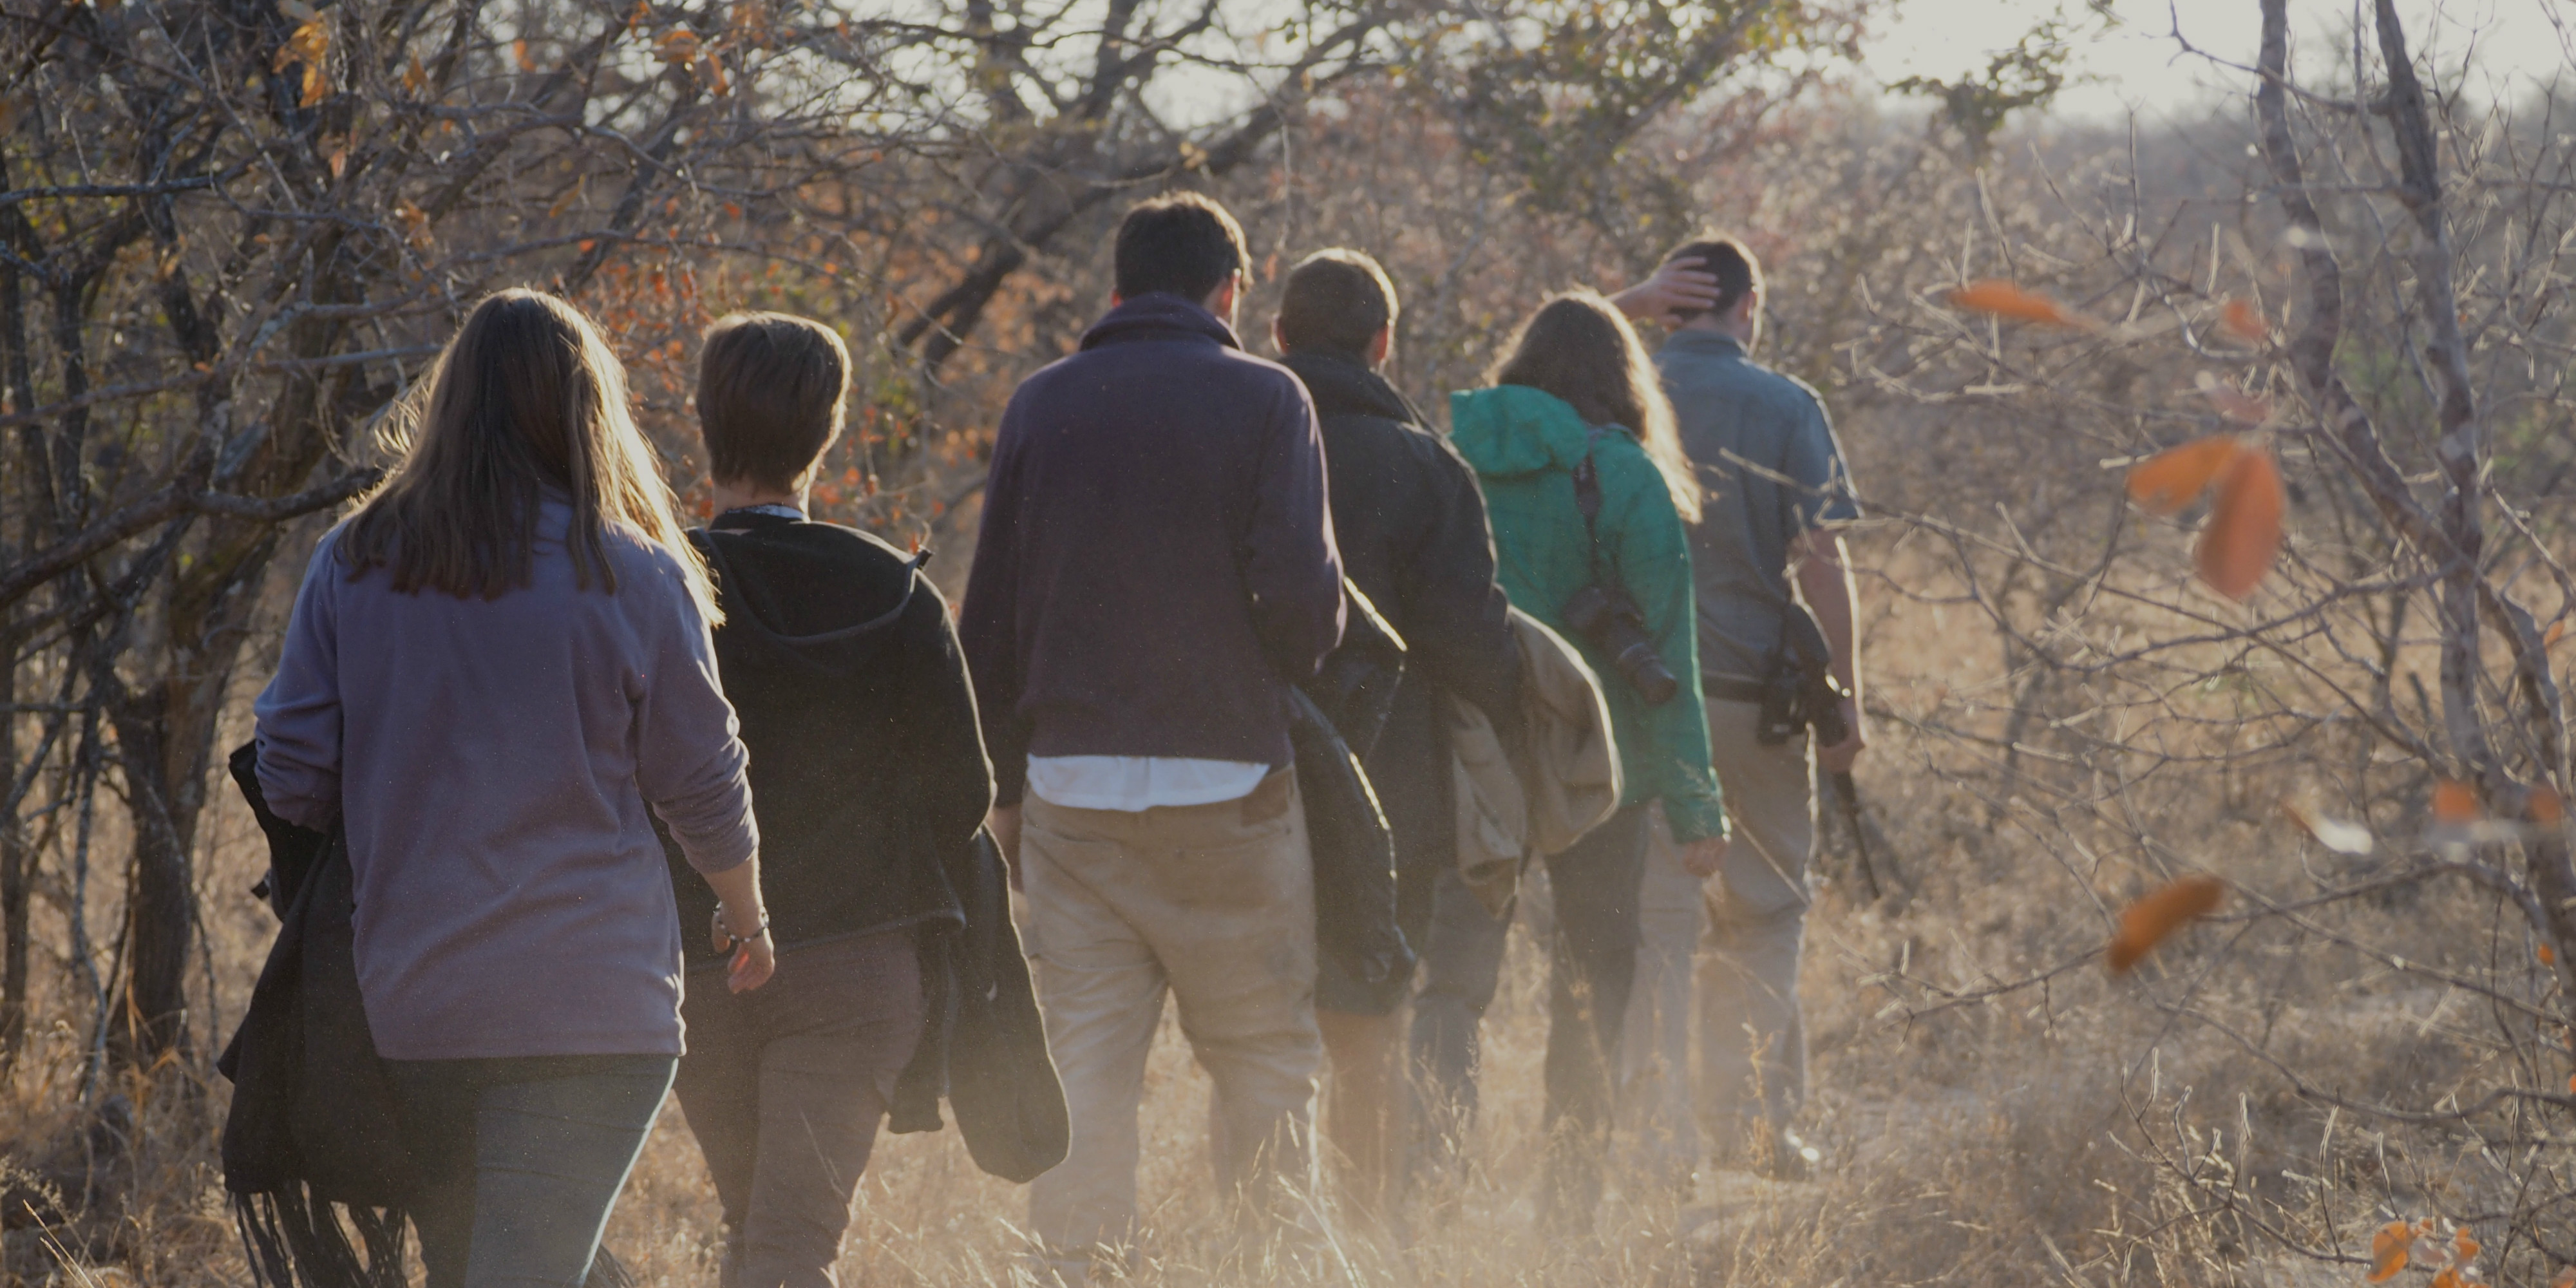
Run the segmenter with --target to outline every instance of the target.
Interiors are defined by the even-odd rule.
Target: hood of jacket
[[[749,649],[764,653],[774,662],[821,677],[844,677],[886,665],[887,652],[902,645],[903,634],[893,629],[922,592],[923,579],[916,574],[927,553],[908,556],[872,536],[837,526],[761,516],[740,521],[740,529],[692,535],[707,556],[723,595],[729,629],[718,634],[719,653],[742,657]]]
[[[1557,469],[1572,470],[1590,450],[1592,438],[1589,426],[1569,403],[1540,390],[1526,386],[1506,385],[1451,394],[1451,442],[1479,475],[1501,478]]]
[[[1241,348],[1233,329],[1202,306],[1172,293],[1148,292],[1118,304],[1085,331],[1080,346],[1084,351],[1119,342],[1197,337],[1211,340],[1230,348]]]
[[[1318,416],[1355,415],[1379,417],[1407,424],[1420,425],[1425,423],[1418,410],[1382,376],[1354,358],[1338,353],[1309,350],[1285,354],[1280,360],[1305,384]]]

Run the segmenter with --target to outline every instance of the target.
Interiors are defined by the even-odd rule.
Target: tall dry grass
[[[2399,1093],[2471,1071],[2475,1043],[2461,1000],[2409,989],[2349,954],[2223,923],[2189,932],[2129,981],[2111,982],[2093,962],[1998,997],[1977,990],[2079,959],[2105,937],[2102,909],[2144,885],[2148,874],[2059,852],[1960,777],[1957,740],[1930,730],[1992,721],[1999,662],[1993,639],[1939,596],[1936,571],[1866,537],[1865,557],[1926,593],[1872,597],[1867,632],[1881,718],[1862,779],[1908,889],[1883,905],[1860,907],[1840,856],[1828,855],[1802,982],[1814,1043],[1814,1090],[1804,1129],[1828,1159],[1814,1184],[1779,1184],[1703,1169],[1688,1194],[1628,1188],[1646,1169],[1617,1168],[1595,1242],[1550,1241],[1533,1218],[1545,1012],[1545,958],[1519,930],[1487,1029],[1484,1108],[1461,1191],[1417,1213],[1403,1239],[1339,1222],[1333,1243],[1247,1265],[1227,1245],[1203,1145],[1207,1086],[1168,1020],[1149,1067],[1144,1123],[1145,1284],[1764,1284],[2192,1285],[2348,1282],[2358,1269],[2304,1266],[2258,1237],[2245,1214],[2290,1228],[2322,1249],[2359,1256],[2372,1216],[2350,1197],[2375,1188],[2392,1212],[2475,1190],[2480,1171],[2297,1100],[2255,1055],[2172,1016],[2175,990],[2260,1032],[2270,1057],[2333,1074],[2346,1091]],[[224,1208],[214,1148],[226,1088],[196,1064],[87,1089],[89,1107],[116,1100],[133,1148],[106,1150],[81,1110],[87,1053],[70,1006],[0,1086],[0,1137],[13,1164],[64,1189],[53,1221],[0,1234],[9,1284],[232,1285],[247,1279]],[[884,1138],[865,1182],[842,1268],[844,1283],[891,1286],[1013,1284],[1025,1194],[975,1171],[953,1132]],[[657,1126],[612,1224],[609,1242],[656,1286],[713,1283],[717,1204],[675,1107]],[[2287,783],[2221,785],[2207,774],[2155,786],[2161,844],[2259,887],[2316,860],[2269,807]],[[225,1020],[235,1017],[269,930],[267,913],[245,893],[259,863],[252,832],[227,804],[205,907]],[[2375,939],[2426,960],[2473,950],[2482,910],[2429,894],[2360,911]],[[93,1177],[78,1172],[89,1153],[121,1157]],[[2214,1179],[2246,1207],[2212,1201]]]

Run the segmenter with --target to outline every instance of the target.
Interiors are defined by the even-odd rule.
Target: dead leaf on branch
[[[1985,279],[1949,291],[1948,302],[1955,308],[2017,320],[2086,331],[2099,331],[2102,325],[2088,317],[2072,312],[2054,300],[2003,279]]]
[[[291,65],[301,65],[299,105],[308,108],[315,106],[329,96],[324,68],[331,39],[327,20],[312,11],[309,5],[289,4],[282,0],[281,9],[301,21],[272,59],[272,71],[282,73]]]
[[[2466,782],[2445,779],[2437,783],[2432,798],[2432,815],[2437,824],[2464,826],[2478,822],[2485,815],[2473,787]]]
[[[654,41],[655,57],[666,65],[681,66],[695,63],[702,44],[696,33],[683,24],[665,32]]]
[[[2269,339],[2269,328],[2260,311],[2249,301],[2236,297],[2230,297],[2222,308],[2220,323],[2222,329],[2239,339],[2261,345]]]
[[[2164,451],[2132,467],[2125,482],[2130,499],[2148,513],[2169,518],[2194,502],[2244,448],[2232,436],[2214,436],[2193,441]]]
[[[2181,878],[2131,903],[2121,911],[2119,929],[2106,951],[2106,962],[2113,973],[2125,973],[2176,931],[2219,907],[2225,884],[2213,876],[2195,875]]]
[[[2251,594],[2272,566],[2282,543],[2286,495],[2277,465],[2269,451],[2250,448],[2239,452],[2220,475],[2211,520],[2202,532],[2195,558],[2202,579],[2223,596],[2241,601]]]
[[[2372,1254],[2373,1268],[2367,1277],[2370,1283],[2384,1283],[2404,1269],[2408,1263],[2416,1232],[2412,1224],[2402,1220],[2388,1223],[2377,1230],[2372,1237]]]

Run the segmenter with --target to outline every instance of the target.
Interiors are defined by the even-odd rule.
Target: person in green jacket
[[[1452,442],[1480,477],[1497,547],[1497,579],[1513,603],[1570,640],[1602,680],[1626,784],[1620,810],[1571,848],[1546,857],[1555,910],[1551,955],[1551,1024],[1545,1071],[1549,1157],[1542,1209],[1560,1230],[1588,1230],[1596,1207],[1615,1093],[1612,1070],[1640,943],[1638,897],[1648,851],[1648,804],[1659,800],[1687,862],[1713,868],[1725,850],[1728,827],[1713,769],[1700,690],[1691,565],[1684,524],[1699,519],[1698,492],[1649,357],[1623,316],[1595,292],[1577,291],[1551,298],[1526,322],[1486,388],[1451,395]],[[1476,906],[1441,910],[1436,896],[1424,998],[1417,1001],[1416,1062],[1456,1102],[1473,1103],[1474,1024],[1492,995],[1504,928]],[[1659,657],[1660,668],[1641,668],[1633,651],[1583,628],[1596,616],[1568,606],[1595,585],[1634,606],[1634,624]],[[1578,499],[1577,477],[1587,461],[1598,487],[1598,511],[1588,526]]]

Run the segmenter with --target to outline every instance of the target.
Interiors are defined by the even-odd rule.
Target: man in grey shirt
[[[1616,298],[1628,314],[1673,328],[1655,359],[1679,421],[1684,446],[1710,493],[1704,520],[1692,532],[1700,652],[1713,758],[1740,839],[1715,872],[1690,872],[1683,880],[1720,876],[1723,894],[1708,888],[1708,950],[1700,969],[1701,1050],[1700,1122],[1719,1161],[1792,1177],[1809,1171],[1817,1155],[1788,1130],[1805,1090],[1806,1049],[1796,987],[1816,824],[1807,737],[1767,746],[1756,741],[1761,681],[1781,643],[1794,588],[1827,637],[1833,675],[1844,690],[1845,741],[1815,750],[1815,762],[1831,773],[1847,772],[1865,745],[1855,630],[1855,596],[1839,527],[1859,518],[1848,470],[1821,402],[1809,386],[1750,361],[1760,328],[1764,284],[1756,257],[1733,238],[1708,238],[1676,247],[1653,278]]]

